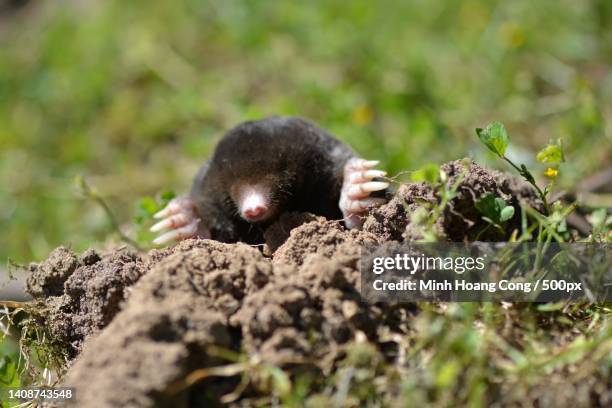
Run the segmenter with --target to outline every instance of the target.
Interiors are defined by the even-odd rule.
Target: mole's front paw
[[[358,228],[362,226],[364,216],[368,209],[383,204],[387,201],[385,198],[369,197],[372,192],[383,190],[389,187],[389,183],[380,181],[372,181],[378,177],[384,177],[387,172],[371,169],[379,163],[378,161],[369,161],[357,158],[353,158],[348,161],[344,168],[344,178],[339,205],[344,217],[347,228]]]
[[[182,197],[171,200],[165,208],[154,215],[154,218],[163,219],[150,228],[150,232],[159,232],[165,230],[169,230],[153,240],[153,244],[161,245],[174,240],[179,240],[194,237],[198,234],[198,227],[200,220],[197,214],[194,202],[190,198]]]

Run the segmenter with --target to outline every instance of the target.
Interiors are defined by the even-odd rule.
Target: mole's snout
[[[255,221],[263,217],[267,211],[266,207],[259,205],[261,206],[250,207],[245,209],[244,211],[244,215],[247,220]]]
[[[270,207],[266,195],[259,191],[255,190],[252,190],[245,193],[240,206],[240,216],[247,221],[252,223],[266,220],[268,218],[270,211]]]

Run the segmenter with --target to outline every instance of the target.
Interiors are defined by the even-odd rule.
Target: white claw
[[[361,183],[372,180],[373,178],[382,177],[386,176],[387,172],[380,170],[367,170],[363,171],[359,171],[354,173],[349,174],[349,183]]]
[[[356,184],[350,186],[347,192],[347,196],[352,199],[357,199],[367,197],[371,191],[372,192],[386,189],[390,184],[386,182],[366,182],[368,183]]]
[[[192,237],[196,235],[198,229],[199,219],[196,219],[189,224],[183,227],[176,229],[172,230],[161,235],[152,241],[157,245],[161,245],[176,240],[180,240]]]
[[[181,227],[188,223],[190,219],[185,213],[178,213],[157,223],[150,228],[150,232],[157,232],[169,228],[174,228]]]
[[[379,161],[375,160],[370,160],[370,161],[362,159],[355,158],[348,161],[345,167],[345,171],[366,170],[371,168],[379,164]]]
[[[180,197],[174,199],[169,202],[165,208],[153,215],[154,218],[158,219],[165,218],[171,215],[177,214],[177,213],[192,209],[193,208],[193,204],[191,200],[184,197]]]
[[[171,225],[171,223],[170,219],[165,219],[153,225],[149,230],[149,231],[153,232],[157,232],[167,228]]]
[[[153,218],[158,219],[160,219],[170,215],[170,211],[167,206],[165,208],[161,210],[153,215]]]
[[[170,201],[165,208],[153,215],[154,218],[159,219],[175,214],[179,211],[180,211],[180,207],[179,203],[175,201]]]
[[[367,161],[367,160],[362,163],[362,165],[365,167],[370,168],[376,166],[381,162],[377,160],[373,160]]]
[[[372,207],[378,206],[383,204],[388,201],[384,198],[368,198],[361,200],[354,200],[356,201],[351,200],[348,204],[347,210],[353,213],[357,213],[362,212]]]
[[[382,181],[372,181],[376,178],[386,177],[386,172],[379,170],[371,169],[380,163],[376,160],[366,160],[358,158],[353,158],[348,161],[344,169],[344,180],[339,205],[344,217],[345,225],[349,228],[358,228],[362,226],[367,210],[372,207],[384,204],[387,200],[381,197],[370,197],[371,193],[376,191],[383,190],[389,187],[390,183]]]

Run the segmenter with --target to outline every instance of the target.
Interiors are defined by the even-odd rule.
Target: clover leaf
[[[484,216],[488,221],[495,224],[499,224],[509,220],[514,216],[515,210],[513,206],[507,204],[502,198],[494,197],[492,193],[488,192],[482,197],[476,201],[475,206]]]
[[[509,137],[504,125],[499,122],[493,122],[484,129],[477,127],[476,132],[481,142],[489,148],[494,153],[500,157],[504,156],[509,143]]]
[[[559,139],[556,144],[550,143],[545,146],[537,155],[536,158],[539,162],[544,163],[561,163],[565,161],[563,149],[561,140]]]

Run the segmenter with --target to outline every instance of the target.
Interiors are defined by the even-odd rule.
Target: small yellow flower
[[[365,126],[372,122],[373,118],[373,111],[367,106],[363,105],[356,108],[352,113],[352,118],[354,122],[361,126]]]
[[[544,173],[544,175],[550,178],[556,178],[558,174],[558,170],[554,168],[548,167]]]

